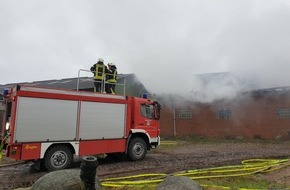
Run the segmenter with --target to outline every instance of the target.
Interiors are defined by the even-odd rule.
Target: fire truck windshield
[[[160,113],[161,105],[156,101],[155,101],[151,104],[142,104],[141,107],[141,115],[144,117],[152,119],[159,120],[160,118]]]
[[[153,105],[142,104],[141,107],[141,114],[142,116],[147,118],[154,119],[154,114]]]

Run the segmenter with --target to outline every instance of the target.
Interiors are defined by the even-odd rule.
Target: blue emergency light
[[[142,98],[147,99],[148,99],[148,93],[142,93]]]
[[[4,95],[8,95],[9,91],[8,89],[4,89],[3,94]]]

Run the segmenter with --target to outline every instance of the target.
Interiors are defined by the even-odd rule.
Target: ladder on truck
[[[89,70],[81,69],[78,70],[77,86],[76,90],[78,91],[80,90],[81,74],[82,73],[96,73]],[[124,77],[123,83],[118,82],[118,79],[121,75],[122,77],[122,74],[118,74],[117,77],[117,82],[115,83],[116,87],[119,86],[121,86],[123,93],[120,94],[125,95],[126,93],[126,78]],[[105,77],[104,77],[101,79],[103,80],[98,83],[101,83],[101,92],[104,92],[105,90],[105,83],[107,83]],[[99,81],[95,81],[93,77],[91,79],[92,82],[97,82]],[[105,74],[108,75],[114,75],[112,74]],[[93,83],[93,88],[95,88],[94,85]],[[111,84],[113,83],[108,83]]]

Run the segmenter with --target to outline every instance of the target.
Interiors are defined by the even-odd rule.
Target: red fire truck
[[[9,90],[4,94],[5,108],[2,129],[2,136],[6,138],[7,145],[6,150],[6,155],[11,158],[18,160],[28,160],[39,161],[43,167],[50,171],[67,168],[73,162],[73,155],[79,156],[103,154],[113,155],[122,153],[127,155],[132,160],[142,160],[146,155],[148,150],[157,147],[160,143],[160,131],[159,127],[160,107],[158,102],[142,98],[127,96],[96,93],[90,92],[55,89],[43,88],[21,85],[17,85]]]

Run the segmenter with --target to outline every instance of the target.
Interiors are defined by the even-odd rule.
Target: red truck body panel
[[[149,146],[148,149],[158,146],[160,142],[159,132],[160,133],[158,119],[154,118],[154,109],[152,100],[127,96],[105,94],[89,92],[24,86],[16,86],[10,90],[9,94],[5,97],[6,107],[4,118],[2,136],[9,134],[7,152],[7,156],[19,160],[37,160],[45,158],[46,153],[52,146],[59,145],[65,145],[69,147],[73,153],[80,156],[89,155],[115,153],[126,153],[128,150],[128,144],[131,138],[135,136],[142,137]],[[10,125],[9,130],[5,130],[6,122]],[[145,112],[150,113],[147,116]]]

